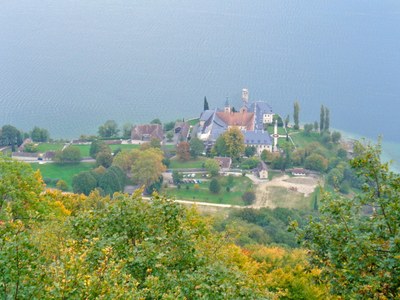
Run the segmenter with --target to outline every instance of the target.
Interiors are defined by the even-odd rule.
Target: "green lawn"
[[[184,161],[180,161],[177,159],[171,159],[169,168],[172,169],[185,169],[198,168],[202,168],[204,161],[205,163],[206,158],[204,157],[199,157],[195,160]]]
[[[51,151],[55,151],[63,149],[64,143],[40,143],[38,146],[38,152],[45,153],[43,152]]]
[[[35,170],[39,169],[41,173],[43,178],[50,178],[53,180],[57,179],[61,179],[65,181],[71,190],[72,178],[73,176],[83,171],[87,171],[93,169],[96,165],[92,163],[64,164],[63,165],[52,163],[40,164],[31,164],[32,168]]]
[[[195,118],[197,119],[192,119],[188,120],[189,125],[193,126],[197,124],[199,122],[199,118]]]
[[[286,135],[286,132],[284,128],[282,127],[278,127],[278,134],[281,135]],[[268,131],[270,134],[274,134],[274,127],[273,125],[269,125],[268,127]]]
[[[228,177],[218,177],[221,184],[221,190],[219,194],[214,194],[209,191],[209,181],[202,181],[202,183],[198,185],[198,189],[195,188],[196,184],[181,184],[181,189],[175,188],[164,188],[162,192],[166,194],[169,198],[170,197],[181,200],[189,200],[203,202],[226,204],[235,205],[244,205],[241,197],[245,191],[252,189],[252,184],[251,180],[246,177],[233,177],[233,181],[230,192],[226,192],[226,188],[228,181]],[[189,189],[186,189],[188,185]]]
[[[303,147],[313,142],[320,142],[320,134],[315,132],[311,132],[310,135],[303,134],[305,133],[303,132],[297,132],[299,133],[295,133],[291,134],[293,141],[297,147]]]

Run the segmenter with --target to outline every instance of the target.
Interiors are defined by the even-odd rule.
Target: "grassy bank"
[[[32,168],[35,170],[40,170],[43,178],[49,178],[54,181],[60,179],[64,180],[68,185],[69,189],[71,189],[72,181],[73,176],[83,171],[87,171],[95,167],[95,164],[91,163],[66,164],[45,163],[47,164],[32,164]]]
[[[226,188],[228,185],[228,177],[220,177],[218,179],[221,185],[221,190],[218,194],[214,194],[209,191],[209,181],[204,181],[200,184],[182,184],[180,189],[174,187],[172,188],[164,188],[162,192],[168,196],[177,199],[214,203],[236,205],[245,205],[242,199],[242,196],[245,191],[252,189],[253,186],[251,180],[246,177],[233,177],[233,180],[230,185],[230,191],[227,193]]]

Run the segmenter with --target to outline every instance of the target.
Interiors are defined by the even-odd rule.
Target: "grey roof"
[[[268,170],[268,168],[266,164],[264,163],[266,162],[261,161],[258,166],[258,171],[267,170]]]
[[[258,145],[272,145],[271,137],[270,136],[268,132],[262,131],[246,131],[245,133],[244,131],[245,143],[245,144]]]
[[[212,127],[210,139],[215,141],[218,137],[226,131],[228,127],[227,126],[225,122],[224,122],[215,114],[213,121],[213,127]]]
[[[273,114],[272,108],[268,103],[260,101],[255,101],[257,102],[252,102],[248,108],[249,111],[255,113],[255,130],[263,130],[264,125],[263,122],[263,115],[266,114]]]
[[[210,119],[214,113],[216,111],[212,110],[207,110],[202,112],[200,117],[200,121],[206,121]]]

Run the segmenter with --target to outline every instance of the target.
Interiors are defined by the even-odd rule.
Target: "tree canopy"
[[[392,299],[400,297],[400,176],[390,171],[388,163],[381,163],[380,158],[381,151],[379,146],[356,143],[355,148],[355,158],[349,162],[362,182],[361,192],[353,198],[340,196],[336,194],[324,193],[321,202],[319,218],[311,219],[309,225],[303,230],[297,231],[305,247],[309,249],[311,263],[316,266],[322,268],[324,278],[331,285],[333,293],[348,299]]]
[[[100,126],[98,130],[99,136],[104,138],[117,137],[119,132],[118,126],[116,122],[113,120],[109,120],[104,123],[104,124]]]

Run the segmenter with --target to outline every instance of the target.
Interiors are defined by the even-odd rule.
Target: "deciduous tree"
[[[207,171],[209,175],[213,177],[218,175],[219,173],[220,167],[217,161],[213,159],[207,159],[204,165],[204,166]]]
[[[100,126],[98,130],[99,136],[104,138],[117,137],[119,132],[118,126],[116,122],[113,120],[109,120],[104,123],[104,124]]]
[[[218,194],[220,192],[221,188],[221,186],[219,182],[216,178],[212,178],[210,182],[209,187],[210,192],[215,193],[213,194]]]
[[[243,154],[245,149],[244,139],[244,135],[243,134],[238,127],[230,127],[226,132],[222,134],[222,136],[225,142],[226,148],[226,154],[234,160],[238,160]]]
[[[64,149],[55,152],[54,161],[57,163],[76,163],[80,162],[81,158],[81,153],[79,148],[75,146],[69,146]]]
[[[188,161],[190,158],[190,146],[188,142],[180,142],[176,147],[176,154],[179,160],[184,161]]]
[[[195,137],[191,139],[189,143],[190,143],[190,153],[193,158],[196,158],[204,152],[204,145],[203,141],[202,141],[196,137]]]
[[[31,139],[35,142],[47,142],[49,139],[49,133],[47,129],[37,127],[36,125],[31,132],[30,137],[31,135]]]
[[[160,149],[151,148],[147,150],[138,153],[138,159],[134,160],[131,169],[132,173],[132,177],[136,182],[138,184],[142,185],[149,186],[158,180],[161,175],[166,169],[162,162],[163,160],[163,154]]]
[[[355,158],[349,163],[363,182],[361,194],[356,195],[353,199],[325,193],[321,201],[320,214],[319,219],[311,219],[309,225],[303,230],[298,232],[305,247],[309,249],[310,258],[313,265],[322,268],[324,278],[329,281],[334,293],[346,299],[397,299],[400,295],[400,270],[399,266],[400,248],[399,232],[400,228],[400,176],[390,171],[388,163],[381,163],[380,158],[381,151],[379,146],[364,145],[356,142],[355,149]]]
[[[89,155],[93,158],[96,159],[97,154],[100,152],[107,152],[111,153],[111,149],[110,146],[103,141],[101,140],[94,140],[91,144],[89,151]]]

